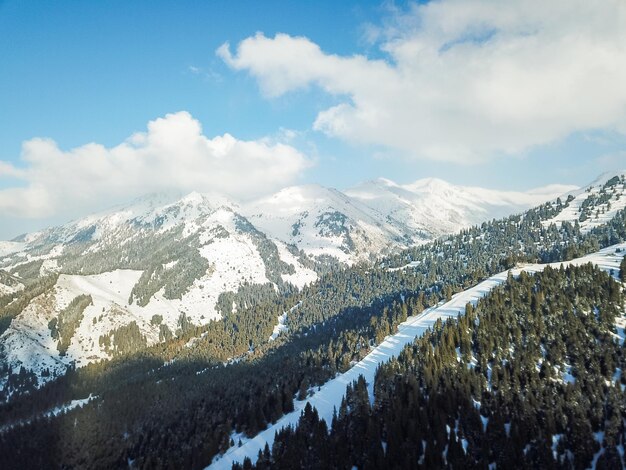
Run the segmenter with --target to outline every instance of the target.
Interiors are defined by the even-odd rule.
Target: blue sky
[[[626,99],[616,86],[626,74],[614,64],[624,58],[623,23],[606,24],[624,6],[607,0],[592,14],[582,8],[579,17],[563,21],[557,6],[542,14],[541,29],[534,39],[538,57],[531,63],[517,24],[534,24],[536,3],[520,1],[512,15],[486,0],[469,9],[447,0],[434,5],[399,2],[330,1],[92,2],[0,1],[0,239],[109,206],[146,191],[179,188],[225,191],[216,181],[232,184],[234,196],[253,197],[285,185],[311,182],[341,188],[381,176],[403,183],[432,175],[459,184],[524,190],[552,183],[584,185],[604,170],[626,167]],[[141,181],[143,173],[131,174],[124,184],[104,183],[104,173],[131,152],[139,160],[156,151],[162,170],[148,186]],[[238,164],[203,163],[203,155],[171,145],[160,145],[176,125],[214,157],[221,151]],[[168,157],[181,166],[199,164],[201,170],[227,176],[208,178],[204,186],[186,173],[170,184],[164,177],[172,172]],[[612,54],[605,63],[593,63],[593,78],[585,77],[585,59],[599,55],[587,45],[593,43]],[[235,180],[255,165],[260,167],[243,189]],[[142,142],[109,152],[137,133],[143,133]],[[91,172],[89,161],[96,152],[103,161]],[[488,65],[477,67],[465,57],[481,58]],[[227,133],[236,143],[212,140]],[[581,31],[578,43],[567,35],[572,31]],[[157,120],[160,133],[146,129]],[[501,52],[516,47],[510,60]],[[530,62],[537,72],[524,77]],[[563,62],[552,67],[553,57],[564,57]],[[74,185],[74,179],[85,179],[84,185]],[[256,160],[256,150],[268,156]],[[285,57],[287,47],[295,55]]]

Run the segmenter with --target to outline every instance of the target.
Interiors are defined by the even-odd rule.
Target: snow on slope
[[[99,398],[90,394],[87,398],[72,400],[66,404],[57,406],[49,410],[39,414],[35,417],[5,425],[0,428],[0,434],[17,426],[20,426],[28,424],[35,418],[55,417],[77,408],[81,408],[91,401]]]
[[[373,386],[376,370],[379,365],[398,355],[404,347],[433,327],[437,320],[455,319],[464,312],[467,303],[477,304],[478,300],[488,294],[491,290],[505,282],[508,276],[508,271],[504,271],[463,292],[454,295],[450,301],[429,309],[418,315],[409,318],[399,326],[397,333],[389,336],[362,360],[349,370],[326,383],[311,397],[294,403],[294,411],[285,415],[275,423],[251,439],[245,440],[240,447],[231,447],[224,455],[216,457],[208,469],[230,469],[235,462],[241,463],[248,456],[254,463],[267,442],[271,448],[276,432],[287,426],[295,427],[307,403],[316,408],[320,417],[330,425],[334,409],[339,409],[347,387],[362,374],[368,384],[370,398],[373,394]],[[591,262],[608,272],[615,274],[619,272],[619,266],[626,249],[626,242],[606,248],[593,254],[564,263],[540,264],[529,264],[513,269],[511,274],[518,275],[522,271],[533,273],[541,271],[547,266],[558,268],[562,265],[581,265]]]
[[[34,372],[42,383],[63,373],[69,364],[74,363],[80,367],[97,360],[111,358],[106,348],[99,340],[119,327],[135,322],[150,346],[159,341],[160,324],[152,324],[152,318],[158,314],[171,332],[176,332],[181,314],[186,314],[187,320],[196,325],[203,325],[220,317],[216,307],[220,294],[227,291],[237,291],[242,284],[265,284],[269,282],[266,263],[253,239],[254,234],[241,227],[241,218],[229,208],[207,209],[200,194],[184,197],[181,212],[193,212],[202,216],[180,218],[180,223],[186,224],[184,230],[198,234],[198,255],[206,259],[210,267],[204,274],[199,276],[179,299],[167,299],[163,288],[150,297],[147,305],[141,306],[136,302],[129,304],[132,290],[138,283],[143,271],[124,269],[93,275],[60,275],[52,293],[35,298],[24,311],[16,317],[0,339],[8,363],[15,373],[22,366]],[[66,355],[60,356],[47,324],[78,295],[90,295],[94,302],[84,310],[82,319],[72,338]],[[302,266],[299,260],[283,245],[277,246],[279,257],[295,268],[293,274],[282,274],[283,279],[301,287],[317,278],[316,272]],[[156,210],[156,220],[170,223],[162,217],[162,211]],[[173,268],[178,261],[174,260],[164,265],[165,270]],[[45,369],[54,373],[50,376],[42,375]],[[150,220],[152,215],[141,217]],[[174,217],[181,217],[177,210]]]
[[[120,327],[135,322],[150,346],[160,340],[160,324],[152,324],[152,318],[158,314],[171,332],[176,332],[181,313],[194,325],[203,325],[220,316],[216,308],[220,294],[229,291],[236,292],[243,284],[268,284],[278,275],[285,281],[300,287],[317,279],[317,273],[303,264],[297,252],[280,241],[275,244],[268,240],[233,209],[234,204],[221,197],[192,193],[179,200],[162,205],[163,197],[153,196],[137,201],[128,206],[92,216],[27,237],[27,250],[17,258],[4,258],[7,269],[35,260],[44,261],[38,273],[61,270],[69,261],[73,275],[62,274],[52,292],[38,297],[15,318],[0,338],[0,350],[6,355],[9,366],[17,373],[22,365],[28,370],[33,371],[42,383],[64,373],[68,365],[74,363],[79,367],[111,356],[99,339]],[[175,268],[179,260],[179,255],[188,261],[203,258],[208,269],[195,271],[188,287],[167,295],[165,286],[155,293],[149,292],[139,306],[136,294],[131,304],[130,297],[134,287],[146,290],[146,281],[139,282],[144,271],[136,269],[108,269],[93,275],[79,275],[85,266],[90,273],[104,266],[158,267],[160,274]],[[66,355],[60,356],[48,325],[76,297],[84,294],[93,297],[93,303],[84,310],[82,320],[73,335]],[[124,264],[129,253],[138,253],[145,258],[135,258],[131,264]],[[186,265],[177,272],[177,280],[187,276]],[[0,282],[0,294],[10,291],[7,283]],[[85,255],[93,256],[86,266],[80,264]],[[1,271],[2,279],[11,280],[13,276]],[[131,245],[130,251],[120,251],[119,246]],[[293,268],[287,269],[277,261],[282,261]],[[43,375],[47,369],[53,375]]]
[[[151,320],[154,315],[162,315],[164,324],[174,333],[178,327],[177,323],[181,313],[185,313],[188,319],[195,324],[205,324],[219,316],[215,310],[217,298],[223,290],[238,287],[238,277],[225,262],[223,271],[216,271],[196,281],[188,294],[181,299],[166,299],[161,292],[157,293],[145,307],[128,303],[131,291],[141,275],[142,271],[120,270],[91,276],[61,275],[51,294],[45,294],[33,300],[29,306],[13,320],[10,326],[0,338],[7,356],[7,361],[15,373],[22,366],[36,374],[42,384],[48,379],[41,373],[46,369],[57,375],[63,374],[67,366],[74,363],[79,367],[94,361],[111,357],[99,342],[99,338],[122,326],[135,322],[150,346],[159,341],[159,325],[152,325]],[[83,318],[75,332],[65,356],[60,356],[56,342],[52,337],[48,323],[78,295],[90,295],[94,302],[83,311]],[[220,249],[219,242],[206,246],[219,254],[236,253],[239,247],[234,243]],[[258,282],[266,280],[260,259],[255,273],[247,279]]]
[[[193,192],[183,197],[173,193],[160,193],[152,194],[133,200],[130,204],[117,206],[105,211],[90,215],[57,227],[53,227],[36,233],[26,235],[22,244],[24,248],[46,244],[69,244],[79,241],[103,241],[90,249],[97,252],[106,242],[116,238],[124,228],[131,227],[135,229],[151,229],[158,234],[180,225],[184,226],[184,237],[198,230],[200,221],[221,207],[238,208],[235,203],[220,195],[205,194]]]
[[[12,321],[10,326],[0,337],[7,355],[7,362],[16,373],[21,366],[34,372],[44,382],[64,373],[68,365],[75,362],[78,367],[95,360],[110,358],[102,349],[98,341],[100,336],[108,333],[113,329],[127,324],[134,320],[154,344],[155,337],[142,319],[143,315],[128,311],[126,306],[131,289],[141,274],[140,271],[122,270],[93,276],[79,276],[61,275],[53,291],[37,297]],[[65,356],[60,356],[57,346],[57,341],[52,338],[48,323],[75,298],[82,294],[91,295],[94,303],[85,309],[83,319],[75,333]],[[52,374],[46,378],[42,373],[46,369]]]
[[[18,292],[24,289],[24,285],[19,278],[10,274],[3,270],[0,270],[0,296],[11,294]]]
[[[461,229],[495,218],[499,218],[520,212],[548,201],[576,188],[572,186],[553,185],[524,192],[501,191],[472,187],[455,186],[437,178],[422,179],[408,185],[399,185],[390,180],[382,178],[364,183],[346,191],[347,195],[372,207],[384,215],[389,221],[398,220],[403,221],[414,230],[422,231],[432,238],[459,231]]]
[[[0,242],[0,266],[10,268],[36,259],[46,260],[45,270],[55,270],[54,260],[70,245],[89,243],[87,252],[94,253],[129,243],[151,231],[155,236],[182,226],[182,237],[189,237],[201,230],[206,219],[222,208],[242,215],[276,244],[294,245],[315,257],[333,256],[340,261],[350,264],[356,260],[380,255],[397,248],[402,248],[434,238],[486,220],[511,214],[554,198],[571,187],[556,186],[525,192],[506,192],[455,186],[436,179],[419,180],[409,185],[401,185],[380,178],[344,192],[315,185],[298,186],[286,188],[271,196],[240,205],[220,195],[192,193],[182,198],[172,194],[154,194],[135,200],[131,204],[114,208],[67,224],[24,236],[21,242]],[[17,253],[10,263],[6,257],[11,253]]]
[[[61,276],[54,299],[38,298],[18,317],[0,340],[6,350],[11,351],[11,367],[23,365],[39,374],[46,368],[61,373],[72,360],[80,365],[109,356],[97,340],[111,330],[134,321],[151,344],[158,340],[158,326],[149,324],[154,315],[160,315],[170,331],[176,331],[179,317],[183,312],[192,323],[200,326],[219,316],[215,307],[221,292],[236,291],[243,283],[262,284],[269,282],[271,264],[276,264],[259,243],[274,244],[280,260],[295,268],[291,275],[285,270],[278,273],[281,279],[300,287],[318,278],[298,249],[316,257],[330,256],[349,264],[360,258],[377,256],[395,248],[408,246],[496,216],[511,213],[546,200],[565,189],[561,186],[524,193],[510,193],[452,186],[440,180],[429,179],[402,186],[387,180],[376,180],[344,193],[314,185],[287,188],[272,196],[240,206],[221,196],[192,193],[182,198],[164,194],[147,196],[132,203],[61,226],[25,236],[22,241],[0,245],[9,255],[0,260],[5,269],[41,259],[40,275],[61,269],[65,263],[74,263],[70,272],[81,273],[83,254],[98,255],[94,264],[107,269],[88,267],[93,276]],[[153,257],[153,249],[162,254],[174,250],[206,258],[210,267],[203,275],[199,273],[179,299],[166,299],[164,287],[150,297],[146,306],[127,305],[131,290]],[[50,336],[48,322],[75,297],[81,294],[93,295],[94,305],[87,308],[66,355],[61,359]],[[146,259],[124,265],[127,254],[118,247],[131,246],[134,251],[143,242]],[[175,267],[177,260],[167,258],[162,265],[166,270]],[[180,239],[158,239],[173,230]],[[106,265],[112,255],[119,261]],[[52,302],[46,308],[40,307],[42,302]],[[9,291],[0,285],[1,293]]]
[[[13,253],[21,251],[26,245],[24,242],[0,241],[0,257],[3,257]]]
[[[242,211],[253,224],[272,238],[294,245],[313,256],[331,255],[343,262],[351,262],[356,257],[366,257],[372,253],[377,253],[409,235],[402,224],[388,224],[375,209],[336,190],[314,185],[288,187],[271,196],[242,206]]]
[[[312,269],[302,266],[300,260],[290,251],[285,243],[278,240],[273,240],[276,246],[281,260],[297,268],[294,274],[282,274],[281,277],[284,282],[288,282],[300,288],[317,280],[317,273]]]
[[[626,172],[606,172],[586,187],[569,193],[573,198],[559,214],[551,219],[543,222],[545,227],[553,223],[560,224],[566,222],[574,223],[579,220],[581,232],[586,233],[597,227],[605,224],[613,218],[618,212],[626,207],[626,184],[624,180]],[[611,179],[616,176],[622,180],[612,185],[606,186]],[[587,204],[588,217],[581,217]]]

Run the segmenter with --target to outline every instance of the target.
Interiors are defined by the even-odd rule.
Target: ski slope
[[[217,456],[207,469],[230,469],[235,462],[242,463],[246,456],[256,463],[259,451],[264,449],[266,442],[271,448],[276,432],[287,426],[296,426],[307,403],[316,408],[320,417],[330,425],[334,410],[339,409],[347,387],[362,374],[367,382],[371,400],[373,393],[373,385],[377,367],[395,357],[409,344],[422,335],[440,319],[445,322],[449,318],[455,319],[464,312],[467,303],[475,304],[493,289],[506,281],[509,271],[503,271],[467,290],[454,295],[450,301],[426,310],[418,315],[410,317],[400,325],[396,334],[389,336],[367,356],[349,370],[326,383],[311,397],[294,403],[294,411],[285,415],[274,424],[251,439],[242,439],[242,447],[232,447],[223,455]],[[626,242],[603,249],[598,252],[571,261],[546,264],[525,264],[511,270],[512,275],[517,276],[523,271],[534,273],[542,271],[548,266],[555,268],[571,265],[577,266],[592,263],[615,276],[619,274],[619,267],[626,248]]]

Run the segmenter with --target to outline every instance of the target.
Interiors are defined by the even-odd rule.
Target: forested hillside
[[[272,448],[266,447],[254,468],[489,468],[590,468],[616,469],[624,467],[624,445],[626,441],[626,377],[621,375],[626,366],[626,352],[623,328],[617,333],[615,319],[623,316],[624,300],[621,286],[605,273],[590,265],[557,270],[548,268],[532,277],[525,273],[493,291],[474,308],[469,303],[465,314],[457,321],[441,323],[377,371],[373,397],[369,397],[365,381],[361,379],[348,388],[346,397],[333,418],[330,430],[309,405],[305,409],[296,429],[286,429],[278,433]],[[249,459],[242,468],[252,468]]]
[[[162,341],[148,347],[139,329],[129,326],[101,339],[103,346],[111,350],[112,358],[69,370],[67,374],[39,388],[27,370],[15,371],[4,365],[4,403],[0,405],[0,467],[76,467],[107,468],[133,465],[138,468],[188,467],[201,468],[209,464],[214,456],[237,444],[238,435],[252,436],[294,408],[294,400],[303,397],[365,355],[405,319],[517,263],[567,260],[626,239],[625,211],[615,211],[611,219],[589,230],[579,222],[549,222],[572,202],[559,200],[502,220],[496,220],[371,263],[361,263],[348,267],[336,265],[319,274],[319,280],[300,289],[288,286],[278,295],[272,285],[242,284],[237,291],[221,294],[217,304],[223,319],[200,326],[189,322],[185,315],[179,316],[174,331],[161,329],[162,319],[155,315],[150,321],[163,332]],[[47,283],[31,285],[0,309],[0,318],[14,319],[16,301],[52,288]],[[278,320],[286,311],[285,331],[269,342]],[[54,414],[49,411],[89,398],[85,405]],[[474,367],[472,374],[486,370]],[[620,299],[606,298],[616,305]],[[86,297],[76,303],[87,304]],[[543,331],[557,331],[551,326]]]

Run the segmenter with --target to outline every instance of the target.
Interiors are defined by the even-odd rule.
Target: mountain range
[[[182,197],[152,195],[114,209],[4,243],[0,266],[0,464],[7,468],[54,467],[132,468],[188,467],[269,468],[281,460],[291,469],[303,454],[311,468],[330,468],[323,458],[349,466],[389,468],[404,459],[433,469],[455,461],[459,467],[498,461],[498,466],[542,468],[576,459],[581,469],[604,460],[619,469],[623,433],[624,353],[623,279],[626,272],[626,172],[604,174],[585,188],[554,188],[526,193],[502,193],[426,180],[405,186],[379,179],[342,192],[317,186],[288,188],[268,198],[238,204],[222,196],[193,193]],[[532,389],[532,397],[554,397],[536,402],[521,397]],[[299,427],[274,433],[286,421]],[[534,418],[540,412],[551,418],[540,422]],[[408,414],[415,425],[401,425]]]
[[[43,382],[63,373],[70,364],[78,366],[112,357],[115,352],[108,344],[121,329],[131,326],[148,346],[177,335],[190,325],[204,325],[236,307],[224,294],[241,292],[251,286],[268,286],[278,292],[293,284],[297,289],[316,280],[319,274],[335,267],[374,259],[489,220],[520,212],[568,193],[577,201],[590,193],[571,186],[555,185],[525,192],[499,191],[453,185],[431,177],[404,186],[385,179],[372,180],[345,191],[311,185],[288,187],[269,197],[240,204],[221,195],[193,193],[180,197],[160,194],[146,196],[126,205],[0,244],[0,294],[13,298],[21,291],[52,275],[55,288],[30,300],[24,309],[0,329],[0,353],[15,372],[23,365]],[[73,304],[84,297],[86,304],[75,312]],[[569,207],[575,217],[579,207]],[[57,324],[71,325],[55,331]],[[613,211],[622,206],[616,202]]]

